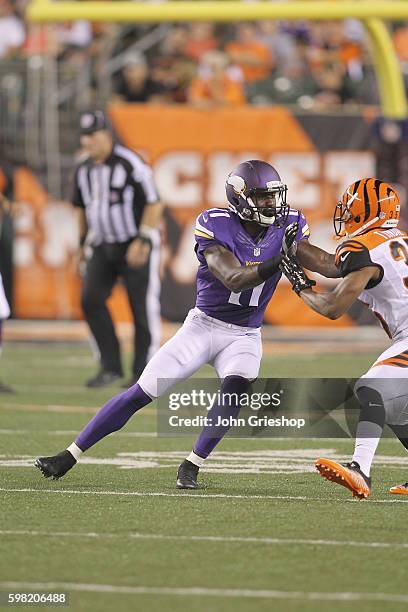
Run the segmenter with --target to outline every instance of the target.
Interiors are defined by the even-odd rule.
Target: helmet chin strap
[[[276,215],[275,215],[272,217],[268,217],[264,215],[263,215],[258,211],[257,210],[258,218],[259,218],[258,223],[261,225],[265,226],[269,226],[274,224],[276,220]]]
[[[377,216],[369,222],[364,225],[360,228],[359,228],[354,232],[350,234],[346,234],[348,238],[351,238],[359,234],[367,229],[381,218]],[[398,226],[398,219],[389,219],[385,221],[384,221],[382,225],[375,229],[390,229]]]
[[[253,219],[255,222],[264,227],[268,227],[274,224],[276,220],[276,214],[271,217],[264,215],[260,212],[260,208],[256,206],[251,197],[247,197],[246,200],[249,206],[249,207],[253,209],[253,213],[257,215],[258,219]]]
[[[348,238],[351,238],[359,234],[365,230],[377,221],[380,220],[378,216],[354,232],[350,234],[346,234]],[[385,221],[384,221],[382,225],[375,229],[391,229],[397,227],[398,225],[399,220],[397,219],[389,219]]]
[[[349,235],[346,231],[347,238],[351,238],[362,232],[368,228],[379,220],[379,218],[378,216],[376,217],[359,228],[350,234]]]

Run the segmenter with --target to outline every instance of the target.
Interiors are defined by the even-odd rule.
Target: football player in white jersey
[[[399,197],[395,189],[385,182],[372,178],[358,180],[348,187],[335,209],[333,218],[336,235],[344,240],[336,250],[336,263],[343,278],[333,291],[318,293],[302,284],[307,277],[293,258],[285,258],[281,265],[293,288],[309,307],[329,319],[336,319],[345,313],[357,298],[366,304],[380,320],[384,329],[393,342],[390,348],[381,354],[372,366],[356,383],[355,393],[362,407],[356,434],[355,450],[350,463],[342,464],[323,458],[317,459],[315,465],[323,477],[349,489],[356,498],[367,498],[371,492],[370,467],[386,422],[408,450],[408,242],[408,235],[398,228],[400,209]],[[408,482],[391,488],[389,493],[408,494]]]
[[[2,347],[3,323],[10,315],[9,305],[6,298],[3,286],[2,278],[0,273],[0,353],[1,355]],[[2,214],[9,210],[9,203],[4,196],[0,193],[0,230],[1,228],[1,222]],[[0,393],[9,393],[13,392],[12,388],[5,384],[0,381]]]

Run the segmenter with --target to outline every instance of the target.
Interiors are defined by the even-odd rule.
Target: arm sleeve
[[[346,276],[352,272],[360,270],[367,267],[375,266],[380,269],[381,274],[378,280],[370,280],[365,289],[369,289],[374,287],[381,282],[383,275],[383,269],[380,265],[373,262],[370,256],[370,252],[368,248],[357,240],[349,240],[340,245],[336,250],[335,259],[335,264],[339,269],[342,277]]]
[[[74,175],[71,199],[72,204],[76,207],[85,208],[85,206],[82,195],[81,190],[79,186],[79,180],[80,172],[84,172],[84,170],[81,170],[81,167],[78,167],[76,170]]]

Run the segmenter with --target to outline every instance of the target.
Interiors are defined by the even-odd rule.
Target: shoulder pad
[[[297,241],[310,237],[310,230],[307,222],[305,216],[301,212],[291,208],[285,225],[287,226],[293,223],[298,222],[299,226],[298,232],[296,238]]]
[[[213,239],[214,237],[213,225],[211,220],[208,214],[208,211],[204,211],[196,218],[195,231],[195,235],[198,236],[209,239]]]

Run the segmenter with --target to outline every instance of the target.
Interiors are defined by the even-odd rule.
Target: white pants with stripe
[[[142,389],[153,398],[163,394],[174,384],[188,378],[201,367],[206,364],[213,365],[220,379],[233,375],[239,376],[252,380],[258,376],[262,354],[261,328],[240,327],[236,325],[225,323],[205,314],[195,307],[188,314],[182,326],[178,331],[152,358],[147,365],[138,382]]]
[[[408,337],[394,343],[380,355],[376,361],[370,368],[357,382],[355,386],[355,391],[364,386],[371,388],[377,391],[381,394],[384,404],[386,415],[386,423],[392,425],[404,425],[408,424],[408,359],[406,367],[395,365],[380,364],[385,360],[399,355],[405,351],[408,351]],[[401,359],[400,363],[405,363]]]

